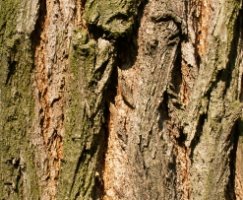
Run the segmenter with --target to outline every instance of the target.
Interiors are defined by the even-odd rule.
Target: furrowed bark
[[[170,125],[165,123],[169,119],[166,106],[168,99],[165,94],[172,80],[172,70],[176,62],[180,43],[181,27],[183,11],[184,6],[182,1],[178,3],[173,2],[167,3],[164,1],[156,2],[151,1],[146,6],[141,21],[141,25],[138,34],[138,48],[135,64],[125,63],[119,66],[118,75],[118,90],[114,105],[112,109],[110,123],[111,123],[110,136],[106,158],[106,166],[104,179],[107,199],[177,199],[175,168],[176,162],[175,151],[173,137],[173,133],[167,133],[165,127]],[[165,8],[171,8],[169,11]]]
[[[226,1],[222,4],[205,2],[174,2],[170,4],[164,1],[156,2],[150,1],[145,8],[138,36],[138,54],[135,64],[119,71],[118,92],[112,114],[111,124],[116,128],[111,128],[107,157],[105,178],[107,185],[107,199],[139,199],[143,197],[157,199],[234,199],[234,171],[235,143],[238,137],[235,128],[237,121],[240,117],[242,110],[242,105],[239,100],[238,82],[239,72],[239,63],[241,47],[239,40],[239,10],[242,4],[231,1]],[[124,85],[130,89],[124,90]],[[119,171],[114,167],[118,165]],[[121,142],[116,142],[120,138]]]
[[[235,151],[234,147],[238,133],[234,129],[242,111],[242,105],[239,100],[238,84],[239,71],[238,58],[237,52],[242,51],[238,48],[242,48],[239,44],[239,11],[241,4],[231,1],[226,1],[222,4],[212,3],[209,9],[206,2],[201,5],[200,16],[201,19],[198,28],[201,33],[197,48],[200,59],[199,72],[192,91],[192,97],[188,107],[187,116],[184,120],[185,125],[184,129],[188,137],[186,144],[190,149],[190,153],[191,165],[190,169],[191,181],[191,199],[234,199],[235,197],[233,185],[234,181],[234,169],[232,164],[234,163]],[[215,24],[211,25],[210,20],[214,20]],[[196,183],[198,187],[193,187]]]
[[[130,31],[133,19],[136,14],[136,2],[129,1],[125,2],[91,1],[87,1],[75,12],[81,13],[85,21],[78,27],[74,31],[72,37],[72,45],[70,55],[70,66],[71,80],[68,89],[70,92],[68,96],[65,139],[64,140],[64,157],[62,167],[63,172],[60,176],[59,199],[67,198],[68,199],[98,199],[103,193],[103,186],[102,175],[104,155],[107,143],[107,120],[108,104],[113,95],[112,92],[107,93],[111,79],[115,79],[115,61],[117,53],[115,49],[117,38]]]
[[[79,0],[58,0],[30,1],[6,0],[0,2],[0,110],[1,157],[0,162],[0,195],[2,199],[105,199],[172,199],[195,200],[218,199],[222,200],[243,199],[242,190],[242,91],[242,1],[230,0],[216,1],[176,0],[151,0],[147,1],[137,0]]]

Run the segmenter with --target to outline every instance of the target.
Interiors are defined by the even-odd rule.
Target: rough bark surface
[[[106,200],[129,199],[222,200],[243,199],[242,146],[242,79],[243,75],[242,48],[242,1],[236,0],[211,1],[205,0],[152,0],[146,1],[136,0],[5,0],[0,2],[0,135],[0,193],[1,199],[41,199],[45,200],[66,199],[102,199]]]

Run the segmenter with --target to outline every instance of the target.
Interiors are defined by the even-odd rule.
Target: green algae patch
[[[101,38],[97,40],[90,37],[87,30],[80,28],[75,30],[72,35],[72,40],[70,52],[70,78],[67,84],[67,92],[66,96],[67,100],[65,116],[65,134],[63,143],[64,153],[58,189],[58,195],[57,199],[97,199],[99,195],[99,184],[100,165],[105,143],[105,110],[106,108],[104,98],[107,85],[114,65],[113,50],[113,45],[107,40]]]
[[[113,0],[109,1],[101,0],[88,0],[85,5],[84,13],[84,17],[86,20],[88,24],[95,25],[112,34],[113,37],[118,37],[123,35],[127,33],[132,30],[132,28],[135,22],[136,17],[138,14],[138,9],[142,1],[138,0]]]
[[[33,95],[31,85],[31,74],[33,67],[33,51],[29,34],[21,33],[17,31],[18,17],[21,12],[25,12],[20,9],[22,1],[16,0],[9,0],[0,2],[0,88],[0,108],[1,112],[0,119],[0,136],[1,134],[0,147],[1,156],[0,165],[0,172],[1,176],[0,183],[0,196],[4,199],[22,199],[26,198],[39,199],[39,192],[34,163],[34,159],[33,150],[30,143],[30,130],[34,107]]]

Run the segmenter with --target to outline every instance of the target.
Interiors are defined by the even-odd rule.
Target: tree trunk
[[[0,5],[0,127],[0,175],[0,199],[40,199],[44,200],[65,199],[141,200],[145,199],[182,200],[224,200],[243,199],[243,185],[242,160],[243,152],[242,103],[243,51],[242,0],[209,1],[205,0],[152,0],[148,1],[136,0],[31,0],[1,0]]]

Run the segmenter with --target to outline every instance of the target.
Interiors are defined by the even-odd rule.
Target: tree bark
[[[45,200],[66,199],[101,199],[106,200],[127,199],[222,200],[243,199],[243,182],[242,163],[243,148],[242,137],[242,83],[243,69],[242,0],[209,1],[205,0],[152,0],[148,1],[136,0],[42,0],[5,0],[0,2],[0,126],[0,175],[0,199],[41,199]]]

